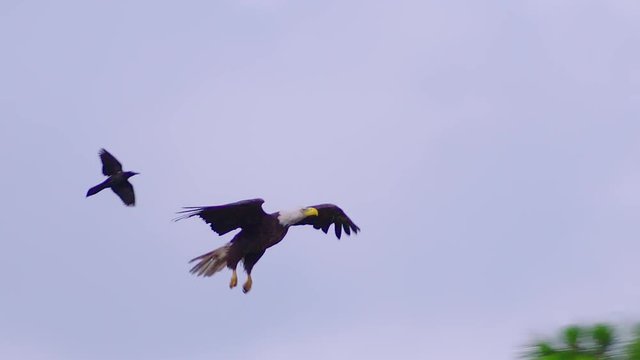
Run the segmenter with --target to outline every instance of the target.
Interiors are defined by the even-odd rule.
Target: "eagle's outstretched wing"
[[[327,233],[332,223],[335,227],[335,234],[339,240],[343,229],[346,234],[350,235],[352,230],[356,234],[361,230],[344,212],[342,209],[335,205],[331,204],[322,204],[320,205],[310,206],[318,211],[318,216],[310,216],[292,225],[312,225],[316,229],[320,229],[325,233]]]
[[[181,216],[175,219],[175,221],[192,217],[197,215],[210,225],[211,229],[220,235],[223,235],[233,230],[259,224],[263,217],[268,216],[262,208],[263,199],[251,199],[223,205],[202,207],[184,207],[185,211],[180,211]]]

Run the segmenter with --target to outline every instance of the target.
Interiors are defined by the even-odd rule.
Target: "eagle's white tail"
[[[227,258],[229,250],[231,245],[230,243],[223,246],[208,253],[202,255],[191,260],[190,263],[199,260],[198,263],[189,271],[193,274],[195,274],[198,276],[212,276],[217,272],[223,269],[227,264]]]

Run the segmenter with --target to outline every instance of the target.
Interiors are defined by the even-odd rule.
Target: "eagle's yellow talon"
[[[229,286],[231,289],[237,286],[238,280],[237,274],[236,270],[233,270],[233,271]]]
[[[244,293],[248,293],[251,289],[252,285],[252,280],[250,275],[249,275],[246,281],[243,286],[243,291]]]

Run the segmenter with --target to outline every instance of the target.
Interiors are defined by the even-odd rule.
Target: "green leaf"
[[[592,332],[592,337],[594,341],[599,348],[599,351],[603,352],[613,344],[614,338],[614,331],[612,327],[608,325],[604,324],[598,324],[593,327]]]
[[[579,340],[582,333],[582,331],[580,327],[576,326],[569,326],[571,327],[567,327],[564,331],[564,341],[568,348],[576,350],[579,346]]]

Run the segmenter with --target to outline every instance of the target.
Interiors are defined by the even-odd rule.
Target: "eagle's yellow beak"
[[[319,214],[317,209],[312,207],[311,207],[304,209],[303,214],[306,216],[304,217],[314,216],[318,216]]]

